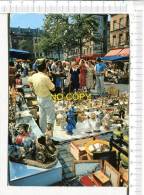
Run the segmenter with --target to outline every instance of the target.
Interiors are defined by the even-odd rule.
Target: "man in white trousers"
[[[33,89],[36,95],[37,95],[37,99],[39,107],[40,116],[39,117],[39,125],[43,133],[45,133],[47,129],[50,131],[49,133],[51,137],[53,134],[53,129],[55,118],[55,111],[51,93],[50,91],[54,91],[55,90],[55,86],[50,79],[46,73],[47,73],[46,64],[45,60],[42,60],[41,62],[37,64],[37,68],[38,72],[29,77],[28,81]]]

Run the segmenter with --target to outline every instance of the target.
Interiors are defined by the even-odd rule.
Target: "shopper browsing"
[[[48,124],[48,129],[51,129],[50,135],[52,136],[52,132],[55,118],[55,111],[53,102],[52,98],[51,93],[50,91],[54,91],[55,90],[55,86],[47,75],[46,73],[47,69],[46,68],[46,63],[44,59],[43,61],[38,64],[37,65],[38,73],[33,74],[31,77],[29,77],[28,81],[31,85],[34,91],[37,96],[37,100],[38,102],[40,115],[39,118],[39,124],[41,129],[43,133],[45,133],[47,128],[47,122]]]
[[[87,91],[90,92],[91,88],[92,90],[94,86],[94,67],[92,63],[90,62],[92,61],[88,61],[87,64],[86,80],[86,82]]]
[[[63,77],[65,77],[64,68],[61,61],[57,61],[53,66],[52,64],[51,70],[52,68],[52,72],[54,79],[54,81],[56,89],[55,92],[58,93],[62,92],[63,84]]]
[[[79,67],[80,71],[79,78],[80,89],[83,90],[87,89],[86,88],[86,74],[87,72],[86,63],[82,58],[79,63]]]
[[[98,57],[97,62],[95,66],[96,81],[96,90],[98,95],[100,95],[100,96],[104,94],[104,75],[106,67],[106,65],[102,62],[100,58],[99,59]]]

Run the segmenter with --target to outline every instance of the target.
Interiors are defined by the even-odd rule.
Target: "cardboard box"
[[[73,156],[76,160],[83,160],[83,158],[86,159],[86,155],[87,155],[85,148],[82,146],[89,141],[93,140],[93,138],[86,138],[88,139],[84,139],[73,141],[71,142],[70,147],[70,151]]]

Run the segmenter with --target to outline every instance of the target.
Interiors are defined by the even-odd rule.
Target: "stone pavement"
[[[63,180],[75,177],[74,168],[74,157],[71,155],[70,150],[70,144],[68,143],[60,145],[56,146],[58,147],[59,155],[58,153],[58,158],[61,164],[62,164],[63,172]]]

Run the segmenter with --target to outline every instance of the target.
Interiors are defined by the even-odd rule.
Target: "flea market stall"
[[[53,99],[55,103],[56,116],[52,140],[48,140],[47,145],[42,146],[44,137],[38,125],[39,110],[36,98],[33,92],[28,85],[24,85],[20,86],[16,86],[16,91],[11,91],[9,99],[9,179],[10,185],[67,185],[90,186],[127,186],[128,182],[128,103],[128,93],[115,93],[116,89],[112,88],[109,89],[106,96],[100,97],[95,97],[85,92],[80,92],[63,95],[54,95]]]
[[[107,65],[107,68],[105,76],[105,81],[114,82],[112,83],[128,84],[129,82],[129,52],[129,48],[125,48],[123,49],[114,49],[109,51],[105,56],[101,58]]]
[[[32,114],[27,104],[25,97],[28,97],[26,87],[24,91],[24,96],[19,92],[11,91],[10,95],[9,104],[9,185],[27,186],[25,185],[32,186],[42,186],[51,185],[58,182],[62,180],[62,166],[57,158],[55,153],[51,154],[51,156],[46,156],[46,152],[49,152],[45,148],[37,149],[37,145],[36,140],[37,141],[44,136],[40,129],[36,123]],[[22,85],[17,88],[21,89]],[[43,146],[38,146],[41,147]]]

